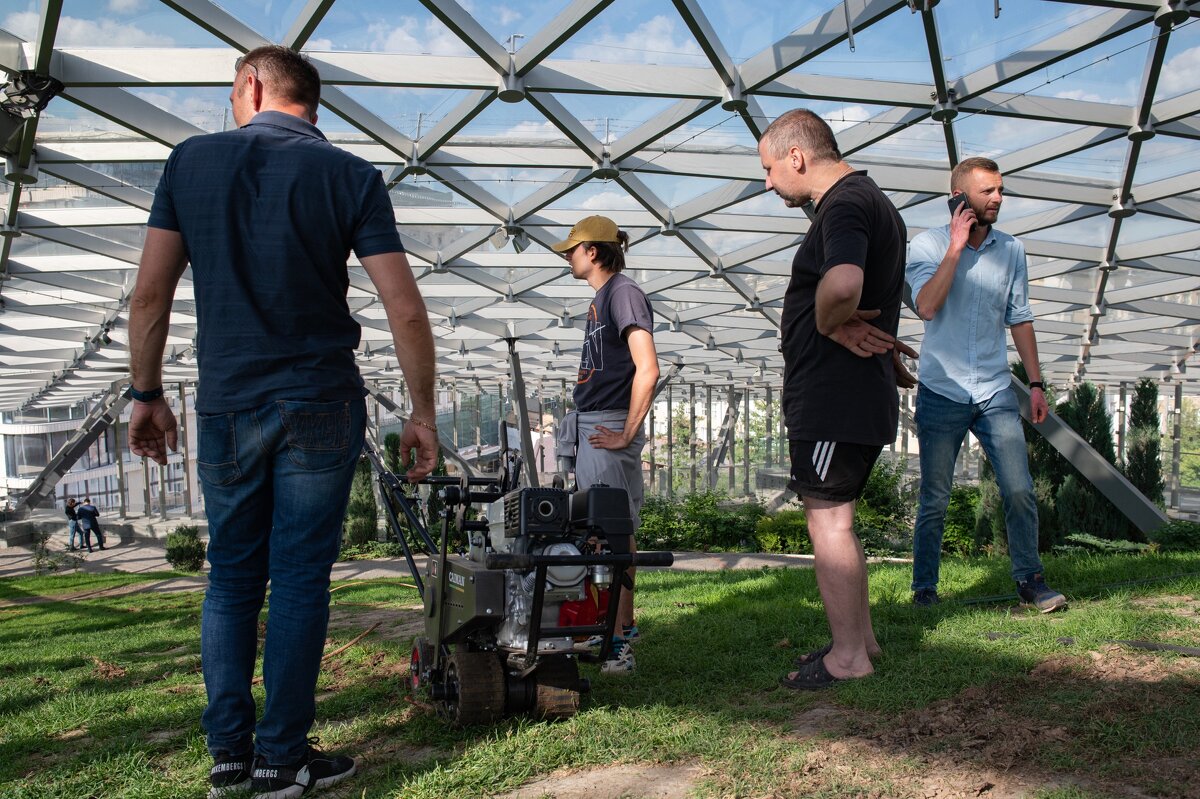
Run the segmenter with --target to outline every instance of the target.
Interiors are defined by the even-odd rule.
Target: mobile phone
[[[967,199],[965,194],[959,194],[948,198],[947,202],[952,218],[960,207],[966,204]],[[973,232],[977,228],[977,223],[972,223],[970,230]]]

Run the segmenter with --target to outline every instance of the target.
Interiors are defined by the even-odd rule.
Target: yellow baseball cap
[[[597,215],[587,217],[579,221],[571,230],[566,240],[553,244],[552,249],[557,252],[565,252],[584,242],[603,242],[620,243],[618,226],[611,219]]]

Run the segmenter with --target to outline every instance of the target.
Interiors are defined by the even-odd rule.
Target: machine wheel
[[[555,657],[547,660],[539,666],[533,676],[536,681],[536,697],[533,713],[536,717],[548,720],[554,720],[571,718],[577,713],[580,705],[580,681],[577,661],[573,658]]]
[[[498,655],[493,652],[469,652],[460,650],[452,654],[446,666],[445,677],[445,688],[448,699],[439,704],[439,710],[454,726],[464,726],[494,723],[503,717],[506,697],[506,678]]]
[[[410,660],[410,672],[409,683],[410,691],[414,694],[419,693],[423,687],[422,680],[431,666],[434,658],[433,648],[426,638],[417,636],[414,640]]]

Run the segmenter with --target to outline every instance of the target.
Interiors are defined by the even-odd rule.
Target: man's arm
[[[130,303],[129,339],[131,376],[134,388],[144,392],[162,386],[162,360],[169,329],[170,312],[176,288],[187,264],[186,250],[180,232],[148,226],[137,279]],[[175,451],[177,444],[176,420],[165,398],[160,398],[148,403],[135,401],[131,413],[128,432],[130,450],[136,455],[148,457],[160,464],[165,464],[168,450]]]
[[[436,467],[438,456],[438,438],[433,426],[436,420],[434,397],[435,367],[435,348],[427,312],[405,253],[392,252],[362,257],[360,261],[377,290],[385,311],[393,338],[396,355],[413,403],[412,414],[401,435],[401,465],[409,467],[409,451],[416,448],[416,457],[407,473],[410,482],[416,482],[428,475]],[[428,428],[411,420],[423,422]]]
[[[592,447],[603,449],[623,449],[629,446],[639,431],[653,401],[654,390],[659,376],[659,369],[653,338],[650,332],[640,327],[632,327],[625,336],[635,368],[631,392],[630,405],[623,431],[619,433],[598,425],[594,434],[588,437]]]
[[[932,277],[920,288],[915,299],[917,314],[925,321],[932,320],[942,308],[951,289],[959,260],[969,238],[972,224],[976,221],[975,213],[964,203],[956,211],[951,221],[950,230],[950,243],[947,250]]]
[[[1041,382],[1042,378],[1033,323],[1029,321],[1013,325],[1010,330],[1014,344],[1030,382]],[[1031,420],[1035,423],[1042,423],[1048,415],[1048,404],[1043,390],[1039,388],[1032,388],[1030,406]]]
[[[816,325],[818,332],[826,336],[832,336],[840,326],[851,320],[857,310],[860,301],[863,282],[863,269],[856,265],[847,263],[837,265],[827,270],[818,283],[815,303]]]

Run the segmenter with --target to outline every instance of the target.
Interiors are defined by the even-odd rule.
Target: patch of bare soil
[[[125,669],[115,664],[104,661],[94,656],[92,659],[94,666],[93,672],[96,677],[103,680],[114,680],[124,677],[127,673]]]
[[[1200,771],[1200,747],[1182,751],[1132,751],[1121,757],[1091,749],[1080,738],[1089,724],[1122,728],[1138,723],[1150,709],[1169,706],[1189,684],[1200,692],[1200,662],[1188,658],[1166,659],[1111,646],[1081,655],[1058,655],[1040,663],[1025,678],[971,689],[893,719],[851,711],[831,702],[817,702],[792,718],[789,735],[811,745],[791,768],[793,776],[779,796],[836,796],[848,794],[883,799],[1022,799],[1050,787],[1078,786],[1110,796],[1200,799],[1200,785],[1193,784]],[[1079,708],[1049,708],[1030,717],[1027,699],[1068,688],[1083,692],[1087,698]],[[1046,764],[1055,760],[1078,764],[1067,773],[1057,772]]]
[[[1185,618],[1200,621],[1200,598],[1183,595],[1178,596],[1152,596],[1135,598],[1130,601],[1134,606],[1145,609],[1161,611]]]
[[[414,637],[424,632],[424,622],[420,605],[391,608],[378,608],[356,605],[340,605],[335,603],[330,608],[329,624],[331,629],[347,632],[360,632],[379,622],[380,626],[371,634],[387,640],[393,640],[407,643]]]
[[[497,795],[495,799],[622,799],[684,799],[694,792],[697,782],[704,774],[704,769],[693,763],[675,764],[619,764],[582,770],[561,770],[527,784],[513,792]]]

